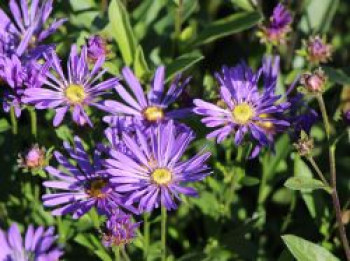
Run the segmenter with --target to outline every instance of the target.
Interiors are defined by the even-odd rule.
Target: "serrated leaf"
[[[127,65],[131,65],[134,59],[136,51],[137,42],[132,29],[128,13],[124,6],[120,0],[112,0],[109,7],[108,12],[110,26],[111,36],[116,40],[124,61]]]
[[[203,55],[197,52],[195,52],[191,53],[185,54],[177,58],[171,63],[167,65],[166,77],[167,81],[169,80],[175,75],[187,69],[202,60],[205,57]]]
[[[200,45],[209,43],[223,37],[236,33],[246,30],[252,27],[261,21],[262,17],[258,12],[243,12],[241,13],[235,14],[222,19],[216,21],[206,27],[203,31],[199,33],[197,38],[194,41],[193,45]]]
[[[324,248],[318,245],[299,237],[292,235],[286,235],[282,236],[282,238],[289,250],[295,258],[299,261],[340,261],[340,260]]]
[[[295,190],[306,191],[310,191],[318,189],[324,189],[328,191],[331,189],[322,182],[322,181],[316,179],[303,177],[290,177],[284,184],[284,186],[290,189]]]

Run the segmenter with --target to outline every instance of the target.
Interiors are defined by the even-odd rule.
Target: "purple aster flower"
[[[73,165],[70,161],[60,153],[56,151],[54,155],[57,160],[65,169],[64,171],[58,169],[50,166],[46,167],[46,171],[52,176],[57,179],[44,182],[43,185],[48,188],[54,188],[58,192],[51,194],[47,194],[43,196],[43,201],[45,206],[56,207],[52,212],[53,215],[61,215],[73,213],[73,218],[79,218],[87,212],[93,207],[96,207],[100,214],[107,214],[112,210],[117,209],[123,205],[121,196],[114,190],[114,185],[111,183],[109,174],[102,170],[100,155],[102,153],[96,149],[93,156],[93,161],[91,161],[87,153],[84,149],[82,142],[78,137],[75,137],[75,150],[65,141],[64,146],[71,158],[75,160],[77,164]],[[127,209],[133,210],[131,207]]]
[[[107,47],[107,43],[105,39],[98,35],[93,35],[87,39],[88,57],[90,59],[93,61],[95,61],[99,59],[101,57],[106,57],[106,56],[108,53]]]
[[[315,64],[324,63],[328,62],[331,58],[332,52],[332,45],[326,43],[324,39],[320,38],[320,36],[313,36],[309,38],[309,40],[306,45],[307,57],[310,62]]]
[[[93,125],[84,108],[86,106],[91,106],[100,107],[98,100],[101,95],[105,94],[107,90],[117,85],[119,80],[115,77],[108,80],[97,83],[98,80],[106,71],[101,69],[105,59],[101,56],[96,62],[90,71],[87,59],[87,46],[82,47],[80,57],[77,52],[77,48],[74,44],[71,49],[67,67],[68,72],[68,76],[64,75],[59,59],[56,53],[52,51],[51,59],[54,72],[46,72],[47,79],[44,83],[44,86],[40,88],[32,88],[25,90],[25,95],[24,102],[34,104],[37,109],[48,109],[53,108],[57,111],[53,121],[55,127],[61,123],[68,110],[72,108],[72,115],[74,122],[82,126],[86,124]]]
[[[127,215],[122,213],[117,213],[110,216],[106,222],[105,228],[104,228],[102,236],[102,240],[103,244],[107,247],[120,246],[124,246],[132,241],[136,236],[136,229],[139,227],[140,223],[134,223],[131,219],[131,215]]]
[[[263,42],[269,42],[276,45],[285,42],[287,33],[291,30],[292,17],[289,11],[280,3],[274,8],[272,16],[270,17],[270,21],[269,25],[265,26],[262,27],[262,29],[261,38]]]
[[[173,119],[185,117],[189,109],[182,109],[168,110],[169,105],[175,101],[182,92],[184,88],[188,83],[190,79],[188,78],[181,82],[181,77],[179,74],[172,83],[167,91],[164,90],[165,67],[161,66],[156,70],[153,82],[151,88],[146,97],[140,83],[130,69],[126,67],[122,71],[124,78],[131,90],[133,95],[129,94],[121,84],[115,88],[120,97],[122,98],[123,102],[108,100],[104,102],[105,110],[115,115],[132,116],[135,120],[146,124],[147,125],[169,119]]]
[[[203,116],[202,122],[209,128],[214,128],[216,129],[207,135],[208,138],[217,138],[217,142],[221,142],[230,135],[234,135],[234,141],[236,145],[240,145],[247,134],[261,146],[273,146],[273,135],[277,132],[284,130],[289,124],[284,115],[290,104],[286,102],[279,101],[281,96],[275,94],[277,74],[278,57],[273,64],[269,58],[265,58],[263,68],[259,69],[255,74],[247,65],[243,63],[231,68],[225,67],[223,69],[222,74],[216,74],[220,87],[220,106],[198,99],[194,101],[196,106],[194,112]],[[263,73],[263,88],[259,91],[258,84],[261,73]]]
[[[210,174],[209,168],[205,163],[210,156],[209,152],[197,154],[193,157],[186,160],[180,160],[195,135],[191,132],[178,132],[172,120],[167,123],[162,123],[155,127],[150,127],[153,131],[144,133],[140,130],[136,130],[136,136],[131,137],[127,134],[123,134],[123,140],[132,155],[126,155],[119,151],[111,151],[111,159],[106,159],[106,171],[112,176],[111,181],[116,184],[116,191],[128,194],[128,199],[125,204],[132,204],[136,201],[140,211],[149,211],[162,205],[169,209],[176,209],[175,199],[180,200],[179,194],[183,194],[189,196],[196,196],[197,192],[194,188],[185,186],[187,183],[201,180]]]
[[[9,4],[9,8],[11,12],[11,17],[7,16],[5,12],[0,9],[0,35],[6,34],[7,39],[6,44],[9,46],[6,51],[16,53],[16,55],[21,56],[28,50],[35,54],[35,56],[40,56],[44,50],[47,50],[48,46],[37,46],[46,38],[57,30],[67,19],[60,19],[55,21],[45,29],[44,27],[52,11],[53,0],[42,1],[36,0],[31,1],[30,8],[28,5],[29,1],[25,0],[18,1],[21,4],[17,4],[17,0],[10,0]]]
[[[40,226],[36,230],[31,224],[27,230],[24,239],[22,237],[17,224],[13,223],[9,229],[7,233],[0,229],[0,244],[1,248],[0,255],[0,260],[5,261],[26,261],[30,260],[37,261],[57,261],[63,254],[62,250],[54,245],[54,244],[58,237],[54,233],[54,228],[50,227],[45,230],[45,228]]]

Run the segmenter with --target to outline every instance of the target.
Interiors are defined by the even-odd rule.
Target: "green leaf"
[[[258,178],[249,176],[244,176],[241,181],[242,185],[247,186],[254,186],[260,183],[260,180]]]
[[[337,258],[327,250],[324,248],[318,245],[299,237],[292,235],[283,235],[282,238],[284,242],[287,246],[289,250],[295,258],[299,261],[341,261]]]
[[[124,61],[127,65],[131,65],[134,59],[136,51],[137,42],[132,29],[128,13],[124,6],[120,0],[112,0],[109,7],[108,12],[111,33],[118,45]]]
[[[254,6],[253,6],[251,1],[249,0],[231,0],[232,3],[237,6],[241,8],[246,11],[254,11]]]
[[[334,68],[330,67],[322,67],[322,68],[328,77],[328,80],[331,82],[337,83],[342,85],[346,85],[350,84],[350,77],[348,73],[345,71],[349,71],[349,68],[341,69]]]
[[[290,189],[294,190],[298,190],[305,191],[305,190],[310,191],[318,189],[324,189],[328,191],[331,189],[322,182],[322,181],[316,179],[303,177],[297,177],[299,176],[295,177],[292,177],[287,180],[284,184],[284,186]]]
[[[166,79],[169,80],[175,75],[180,72],[184,71],[195,64],[202,60],[204,57],[201,53],[197,52],[193,52],[191,53],[185,54],[177,58],[171,63],[167,65]]]
[[[0,119],[0,132],[4,132],[11,128],[11,127],[8,121],[4,118],[2,119]]]
[[[262,17],[258,12],[244,12],[235,14],[222,19],[216,21],[206,27],[203,31],[199,33],[198,37],[195,40],[193,44],[196,45],[200,45],[209,43],[223,37],[236,33],[246,30],[252,27],[261,21]]]
[[[95,253],[101,260],[106,261],[113,261],[113,259],[109,256],[107,252],[102,250],[99,250],[95,251]]]
[[[149,68],[145,59],[143,50],[141,46],[139,45],[136,52],[134,64],[134,69],[135,73],[138,78],[142,78],[150,72]]]
[[[300,26],[303,32],[307,34],[314,34],[318,32],[321,33],[326,33],[329,29],[339,4],[339,0],[310,0],[305,12],[301,19]]]

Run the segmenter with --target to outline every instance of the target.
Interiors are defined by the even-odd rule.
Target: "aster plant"
[[[56,113],[52,123],[56,127],[61,124],[66,113],[71,109],[73,121],[81,126],[87,124],[92,126],[92,122],[86,112],[84,107],[92,106],[100,108],[101,106],[99,100],[100,96],[106,93],[106,91],[118,85],[119,80],[115,77],[97,83],[105,72],[102,68],[104,61],[104,57],[100,57],[90,70],[87,55],[87,47],[83,45],[80,55],[78,54],[77,47],[73,44],[70,54],[67,66],[67,77],[63,72],[59,58],[55,52],[52,52],[49,58],[52,63],[53,70],[47,72],[43,88],[34,88],[26,89],[24,102],[34,105],[36,109],[55,109]]]
[[[77,164],[73,165],[71,161],[55,150],[54,156],[64,169],[62,170],[50,166],[46,167],[46,172],[56,179],[50,181],[46,181],[42,184],[48,188],[56,189],[55,193],[43,195],[43,202],[46,207],[56,207],[52,212],[53,215],[64,215],[69,213],[73,213],[73,218],[79,218],[87,212],[94,206],[100,214],[107,215],[113,210],[117,210],[120,206],[124,207],[122,196],[114,190],[115,185],[111,181],[111,175],[102,170],[102,162],[100,158],[101,150],[95,149],[92,162],[84,148],[80,138],[74,137],[75,148],[73,148],[65,141],[64,146],[71,158],[75,160]],[[134,208],[128,207],[129,211]]]
[[[234,135],[234,144],[241,145],[245,137],[252,141],[256,142],[258,147],[269,147],[273,146],[273,138],[274,134],[288,127],[289,123],[285,118],[284,114],[290,106],[289,102],[280,101],[281,96],[275,94],[277,76],[278,58],[273,64],[269,58],[265,58],[263,67],[255,73],[245,64],[243,63],[231,68],[223,67],[221,74],[217,72],[216,77],[220,85],[220,101],[219,105],[207,102],[198,98],[194,100],[195,107],[194,112],[199,115],[203,116],[202,122],[209,128],[214,128],[216,129],[208,134],[206,138],[216,138],[219,143],[231,135]],[[263,88],[259,91],[258,82],[262,73],[263,75]]]
[[[0,244],[1,248],[0,255],[0,260],[5,261],[26,261],[30,260],[37,261],[51,261],[58,260],[63,255],[63,251],[59,247],[55,246],[55,242],[59,237],[55,235],[53,227],[45,228],[41,226],[35,229],[33,225],[29,226],[25,234],[25,236],[23,239],[22,237],[17,224],[13,223],[7,232],[0,229]]]
[[[176,119],[185,117],[190,110],[185,108],[171,110],[169,107],[181,94],[183,90],[188,83],[190,79],[188,78],[181,82],[181,77],[179,74],[170,85],[167,91],[165,91],[165,66],[159,66],[156,71],[150,89],[146,96],[142,87],[139,81],[133,73],[130,68],[126,67],[121,71],[124,79],[130,88],[132,95],[121,85],[118,85],[115,89],[122,100],[122,102],[111,100],[104,101],[105,110],[114,115],[130,116],[134,118],[135,122],[138,122],[144,125],[150,125],[171,119]]]

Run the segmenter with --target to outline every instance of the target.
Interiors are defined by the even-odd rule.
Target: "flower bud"
[[[307,156],[311,155],[312,151],[314,147],[314,140],[307,135],[306,132],[302,131],[299,139],[296,143],[293,144],[297,151],[300,156]]]
[[[311,73],[307,73],[303,75],[302,76],[300,82],[306,89],[309,93],[322,93],[324,90],[325,85],[327,78],[321,68],[320,68]]]
[[[325,40],[322,39],[318,36],[313,36],[315,37],[310,37],[309,40],[306,45],[307,57],[310,62],[316,64],[328,62],[331,58],[332,51],[332,47],[331,45],[326,43]]]
[[[43,168],[46,164],[47,163],[46,156],[46,152],[45,148],[41,148],[36,144],[30,149],[26,152],[22,154],[19,155],[19,157],[18,162],[20,167],[27,170],[35,170]]]
[[[87,46],[88,52],[87,54],[89,59],[93,61],[95,61],[99,59],[100,57],[104,57],[108,54],[107,45],[107,41],[103,38],[102,37],[97,35],[93,35],[87,39]]]

